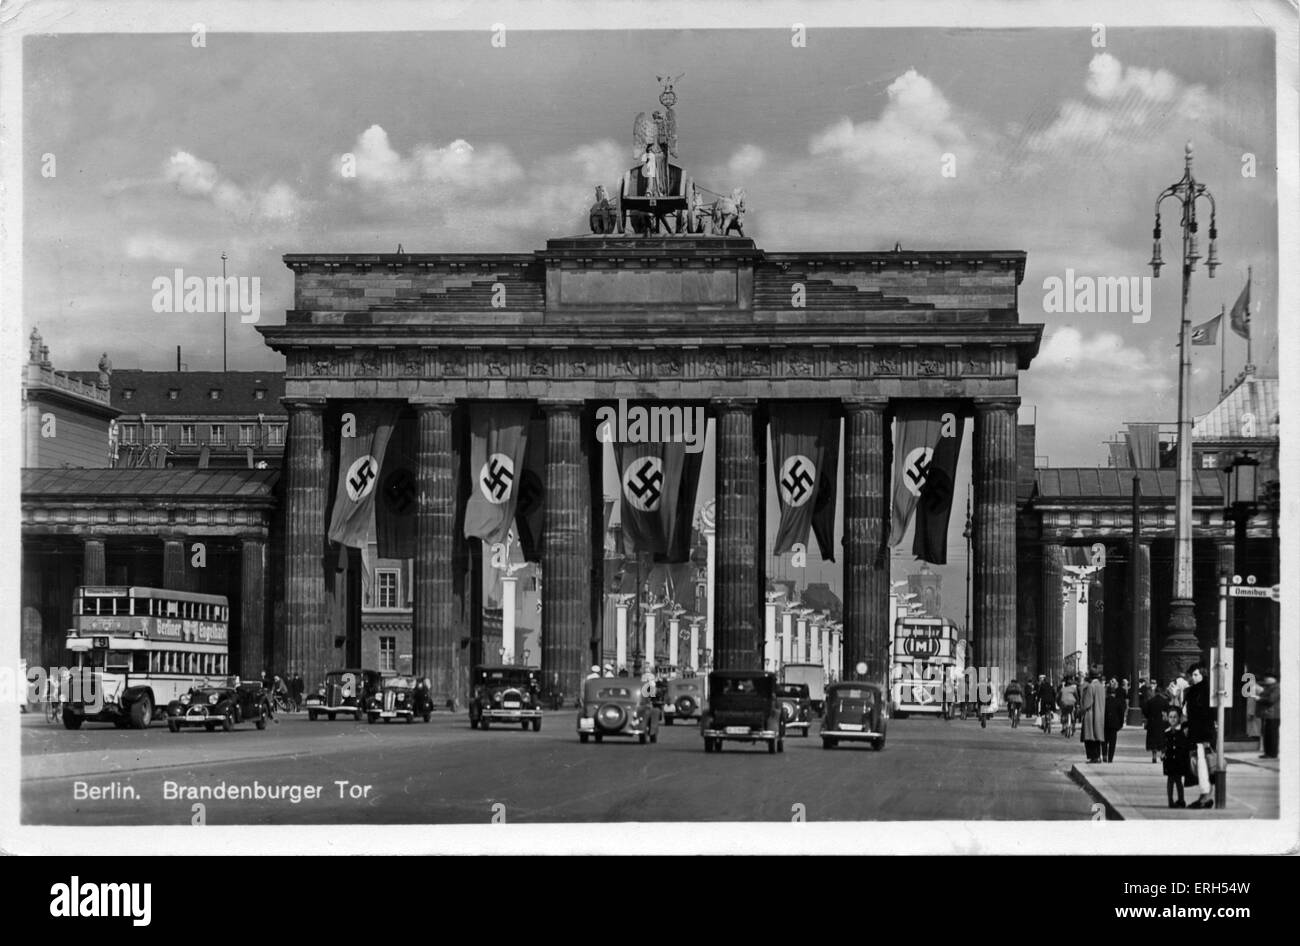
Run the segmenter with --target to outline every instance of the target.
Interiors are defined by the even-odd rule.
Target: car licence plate
[[[748,735],[751,731],[749,727],[737,726],[730,726],[725,729],[726,734],[731,735]]]
[[[862,731],[864,727],[862,724],[851,724],[845,723],[840,725],[840,728],[845,731]]]
[[[579,721],[579,730],[590,730],[594,729],[594,718],[581,718]]]
[[[503,707],[507,709],[517,709],[520,707],[520,703],[517,701],[503,701]]]

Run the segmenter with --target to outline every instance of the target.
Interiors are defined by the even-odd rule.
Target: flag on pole
[[[1251,277],[1248,273],[1248,282],[1234,304],[1230,314],[1230,325],[1233,331],[1241,337],[1246,339],[1250,339],[1250,303]]]
[[[1128,443],[1132,468],[1141,469],[1155,469],[1159,467],[1159,425],[1148,423],[1133,423],[1128,425],[1126,436]]]
[[[372,525],[375,497],[387,447],[397,418],[397,408],[386,404],[362,404],[352,407],[342,415],[340,427],[338,478],[328,536],[330,540],[344,546],[363,548],[368,542]]]
[[[489,545],[504,541],[514,520],[518,497],[517,481],[522,471],[527,445],[529,420],[533,410],[532,405],[505,401],[471,411],[471,436],[470,465],[472,484],[465,514],[464,535],[469,538],[479,538]]]
[[[1191,344],[1198,346],[1212,346],[1217,344],[1220,331],[1220,324],[1224,314],[1221,310],[1220,314],[1200,325],[1193,327],[1191,334]]]
[[[834,503],[839,418],[819,405],[777,403],[771,407],[771,426],[774,455],[772,464],[781,514],[772,554],[779,557],[797,544],[807,544],[809,531],[819,504],[824,511],[827,501]],[[831,543],[825,541],[822,545],[823,553]]]

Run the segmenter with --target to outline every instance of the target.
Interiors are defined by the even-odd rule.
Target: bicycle
[[[1044,734],[1050,734],[1052,726],[1052,720],[1053,716],[1052,712],[1050,710],[1043,712],[1040,727]]]
[[[1008,711],[1011,724],[1011,728],[1018,728],[1018,725],[1021,713],[1020,712],[1020,704],[1016,703],[1011,703],[1008,708]]]

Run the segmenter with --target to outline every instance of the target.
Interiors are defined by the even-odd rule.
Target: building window
[[[168,398],[171,400],[178,400],[180,392],[178,388],[170,388],[168,392]]]
[[[215,388],[209,390],[209,396],[211,400],[219,400],[221,397],[221,389]]]
[[[396,671],[396,636],[380,636],[379,641],[379,671],[384,671]]]
[[[180,438],[181,445],[194,445],[196,441],[195,438],[196,434],[195,425],[191,424],[181,425]]]
[[[273,425],[268,428],[268,443],[271,445],[283,445],[285,437],[285,425]]]
[[[131,400],[135,392],[135,389],[128,389],[123,389],[122,394],[123,400]]]
[[[267,390],[263,388],[256,388],[254,391],[254,400],[264,400],[267,392]]]
[[[152,427],[152,442],[156,443],[160,443],[164,441],[166,433],[166,425],[160,424],[154,424]]]
[[[399,572],[394,569],[379,569],[376,574],[376,589],[375,596],[377,608],[398,608],[398,580]]]
[[[250,445],[256,443],[256,426],[252,424],[241,424],[239,430],[239,441],[241,445]]]
[[[225,429],[224,425],[210,425],[210,442],[213,444],[225,444]]]
[[[1201,455],[1201,465],[1202,469],[1218,469],[1218,455],[1211,453],[1206,453]]]
[[[122,444],[133,444],[137,443],[138,433],[138,428],[133,425],[121,425],[120,431]]]

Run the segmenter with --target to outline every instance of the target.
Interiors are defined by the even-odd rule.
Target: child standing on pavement
[[[1182,711],[1177,707],[1169,707],[1165,714],[1169,725],[1165,732],[1165,748],[1162,754],[1163,768],[1167,781],[1167,795],[1169,808],[1185,808],[1184,787],[1184,778],[1189,771],[1190,759],[1190,739],[1186,725],[1182,720]],[[1177,801],[1174,800],[1176,786]]]

